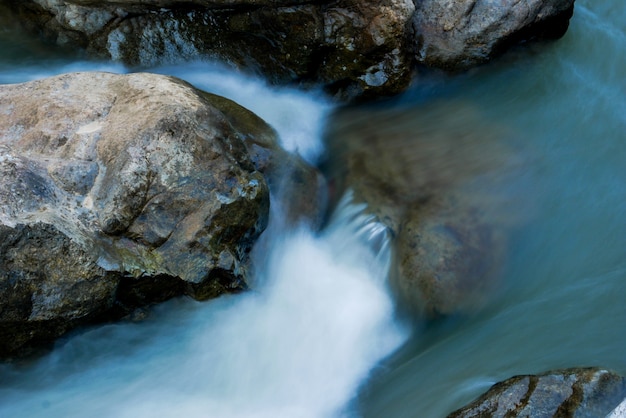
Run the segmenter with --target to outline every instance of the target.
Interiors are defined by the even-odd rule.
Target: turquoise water
[[[384,363],[384,371],[367,383],[359,400],[363,415],[369,417],[441,417],[475,398],[495,382],[517,374],[535,373],[561,367],[602,366],[626,374],[626,165],[626,5],[621,1],[577,1],[569,32],[558,42],[512,53],[496,64],[459,78],[444,86],[435,85],[407,95],[405,102],[425,97],[452,97],[470,102],[492,121],[513,133],[515,145],[531,156],[525,169],[526,187],[517,191],[520,197],[532,207],[528,222],[513,234],[513,246],[503,279],[507,288],[476,316],[451,319],[426,330],[418,330],[404,348]]]
[[[578,0],[569,31],[559,42],[532,45],[513,51],[494,63],[451,79],[427,78],[409,92],[385,104],[384,112],[398,112],[407,121],[429,103],[448,101],[468,103],[486,121],[507,133],[501,140],[524,156],[519,178],[512,183],[511,213],[524,212],[524,223],[511,232],[509,255],[502,274],[500,290],[481,311],[428,324],[398,322],[385,283],[389,253],[373,251],[364,236],[381,237],[385,233],[378,225],[355,215],[362,208],[346,205],[326,232],[270,230],[267,239],[273,243],[270,253],[260,255],[266,266],[251,293],[204,303],[176,300],[155,309],[145,322],[98,326],[61,341],[51,354],[29,365],[0,365],[0,416],[27,417],[116,416],[211,416],[230,417],[287,416],[442,417],[476,397],[496,381],[517,375],[575,366],[603,366],[626,374],[626,81],[626,3],[620,0]],[[320,95],[267,87],[262,81],[226,72],[207,62],[152,70],[178,76],[206,89],[232,98],[255,111],[278,129],[285,147],[316,163],[324,151],[321,137],[331,105]],[[17,49],[15,36],[5,31],[1,35],[0,83],[17,82],[75,70],[129,71],[118,65],[88,62],[21,37]],[[380,135],[395,128],[382,123],[377,128]]]

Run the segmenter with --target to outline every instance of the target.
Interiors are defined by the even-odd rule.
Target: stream
[[[564,367],[601,366],[626,375],[626,32],[626,3],[621,0],[578,0],[568,33],[558,42],[526,45],[483,67],[453,77],[427,76],[403,95],[368,108],[420,123],[419,110],[430,103],[461,102],[505,133],[502,142],[526,155],[520,177],[511,183],[512,212],[524,212],[524,225],[511,231],[500,289],[480,310],[431,322],[409,321],[398,315],[386,279],[393,258],[386,229],[347,193],[334,210],[324,230],[315,233],[305,225],[286,230],[274,208],[261,250],[252,252],[257,272],[250,291],[201,303],[182,297],[151,308],[145,319],[91,327],[61,338],[50,353],[33,360],[0,365],[0,417],[373,417],[443,417],[477,397],[496,382],[518,374],[531,374]],[[342,138],[325,137],[335,106],[320,93],[267,86],[263,81],[226,70],[215,63],[195,62],[143,70],[178,76],[204,90],[227,97],[252,110],[277,130],[284,147],[314,164],[323,163],[330,139],[342,147]],[[121,65],[89,61],[75,53],[43,47],[5,24],[0,31],[0,83],[16,83],[73,71],[129,72]],[[374,127],[380,137],[395,129],[392,117]],[[280,193],[275,193],[272,207],[280,208]]]

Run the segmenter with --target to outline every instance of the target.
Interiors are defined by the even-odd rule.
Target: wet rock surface
[[[407,89],[417,64],[449,70],[464,69],[487,61],[513,44],[535,39],[560,37],[567,28],[574,0],[527,1],[445,0],[379,0],[375,1],[337,0],[323,2],[262,0],[129,1],[35,0],[12,2],[0,1],[0,7],[10,8],[24,25],[56,44],[82,48],[91,56],[143,67],[201,59],[219,60],[232,66],[263,75],[272,82],[282,84],[323,85],[327,91],[341,99],[365,99],[392,95]]]
[[[450,414],[448,418],[475,417],[540,417],[574,417],[587,418],[604,417],[614,411],[626,396],[626,378],[607,370],[596,368],[575,368],[573,369],[557,370],[538,375],[528,375],[516,376],[494,385],[491,389],[469,405]]]
[[[32,225],[19,224],[14,227],[0,226],[0,355],[13,354],[24,347],[48,342],[79,324],[92,320],[114,305],[116,289],[122,279],[122,273],[108,271],[97,265],[97,258],[90,254],[88,249],[76,243],[51,224],[37,223]]]
[[[279,197],[272,204],[283,204],[281,210],[282,220],[287,224],[305,223],[314,229],[321,227],[328,200],[326,179],[318,169],[305,162],[301,157],[289,153],[279,146],[276,132],[255,114],[232,101],[223,97],[208,93],[202,91],[202,95],[228,118],[231,125],[240,133],[252,162],[257,170],[263,173],[272,191]]]
[[[23,21],[55,43],[79,46],[93,56],[120,61],[133,66],[147,66],[197,59],[217,59],[235,67],[261,74],[274,83],[323,84],[332,93],[345,98],[397,93],[408,85],[411,75],[411,55],[406,36],[414,6],[411,0],[381,0],[374,3],[344,0],[323,3],[267,1],[155,1],[151,2],[137,1],[27,1],[9,5]]]
[[[55,337],[80,324],[123,316],[135,308],[184,294],[203,299],[247,288],[250,249],[267,224],[269,205],[268,181],[276,183],[276,177],[285,176],[277,167],[299,173],[300,186],[311,183],[305,204],[294,198],[294,211],[305,205],[316,216],[313,190],[322,190],[316,170],[279,148],[274,131],[257,116],[228,100],[199,91],[175,78],[150,74],[74,73],[22,84],[0,86],[0,269],[0,355],[6,356]]]

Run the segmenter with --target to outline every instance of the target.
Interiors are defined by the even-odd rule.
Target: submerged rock
[[[574,9],[574,0],[532,0],[528,1],[510,0],[495,1],[487,0],[420,0],[413,19],[415,34],[416,57],[418,62],[429,66],[451,70],[461,70],[483,63],[506,50],[511,45],[528,40],[560,38],[566,31]]]
[[[499,277],[506,258],[508,243],[504,226],[496,220],[491,220],[482,213],[484,206],[471,204],[460,196],[444,194],[443,198],[435,198],[423,204],[413,204],[407,210],[396,234],[396,274],[392,275],[392,283],[398,295],[411,309],[430,316],[475,310],[485,305],[499,283]]]
[[[276,168],[285,165],[300,174],[301,181],[319,187],[317,172],[279,148],[274,131],[255,115],[226,99],[204,93],[175,78],[150,74],[75,73],[21,84],[0,86],[0,309],[0,357],[52,338],[79,324],[122,316],[134,308],[184,294],[203,299],[247,288],[248,252],[267,224],[269,204],[267,181],[286,174]]]
[[[217,59],[233,66],[261,74],[274,83],[321,84],[330,92],[344,99],[380,97],[398,93],[409,87],[416,62],[443,69],[462,69],[486,61],[512,44],[531,39],[557,37],[565,33],[575,0],[490,1],[482,0],[378,0],[374,2],[358,0],[327,0],[322,2],[273,0],[140,0],[116,0],[102,1],[80,0],[23,0],[19,2],[0,0],[0,4],[10,8],[25,25],[57,44],[81,48],[93,56],[143,67],[186,60]]]
[[[476,417],[534,417],[538,418],[559,417],[570,417],[589,418],[604,417],[611,413],[626,397],[626,378],[607,370],[596,368],[576,368],[572,369],[558,370],[538,375],[528,375],[516,376],[496,384],[487,392],[470,404],[450,414],[447,418]]]
[[[522,222],[528,211],[528,202],[523,202],[515,188],[520,186],[520,178],[516,176],[525,158],[503,140],[511,134],[486,123],[477,110],[467,103],[433,103],[426,107],[402,108],[383,111],[379,109],[353,108],[338,112],[330,121],[327,135],[330,159],[328,169],[338,196],[346,189],[353,189],[355,200],[367,203],[369,209],[391,232],[395,256],[394,269],[391,273],[391,284],[403,307],[410,311],[429,316],[474,310],[482,306],[500,284],[499,275],[506,259],[508,233]]]

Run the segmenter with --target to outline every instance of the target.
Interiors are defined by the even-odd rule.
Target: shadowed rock
[[[382,0],[372,3],[355,0],[342,0],[326,2],[259,0],[123,1],[29,1],[7,3],[23,22],[57,44],[78,46],[97,58],[110,59],[134,66],[148,66],[198,59],[217,59],[230,65],[263,75],[273,83],[324,84],[330,92],[344,98],[386,95],[402,91],[410,82],[412,57],[407,41],[407,31],[415,7],[411,0]]]
[[[18,2],[0,0],[0,5],[10,8],[24,25],[57,44],[81,48],[93,56],[142,67],[200,59],[219,60],[235,67],[263,75],[275,84],[323,85],[327,91],[343,99],[365,99],[396,94],[409,87],[416,63],[438,68],[457,70],[485,62],[514,44],[528,40],[559,37],[566,31],[575,0],[492,1],[488,0],[375,0],[328,0],[317,2],[302,0],[154,0],[150,1],[128,0],[93,1],[87,0],[25,0]]]

